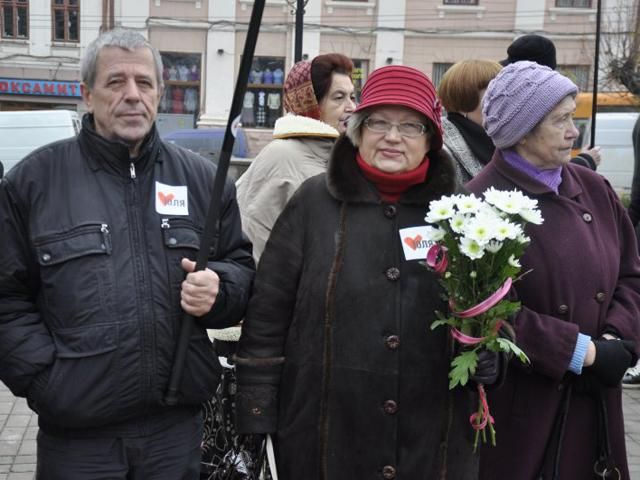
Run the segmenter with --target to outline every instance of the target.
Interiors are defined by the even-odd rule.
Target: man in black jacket
[[[222,212],[207,269],[194,273],[194,261],[209,204],[216,166],[193,153],[162,141],[155,127],[156,112],[162,93],[162,63],[158,52],[140,34],[120,29],[105,33],[89,45],[81,65],[82,93],[88,108],[79,137],[50,144],[31,153],[0,182],[0,378],[15,395],[26,397],[39,419],[37,478],[46,480],[89,479],[198,479],[202,433],[201,403],[213,395],[220,370],[205,328],[234,326],[243,316],[255,269],[249,241],[243,236],[233,183],[227,182],[223,196]],[[183,310],[196,318],[187,353],[177,406],[168,406],[164,401]]]
[[[640,115],[634,125],[632,133],[632,140],[634,155],[634,170],[631,187],[630,202],[628,209],[628,213],[635,228],[638,239],[638,244],[640,248]],[[625,388],[640,388],[640,362],[628,370],[622,380],[622,386]]]

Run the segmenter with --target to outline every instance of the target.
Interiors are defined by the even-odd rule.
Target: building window
[[[70,42],[79,42],[79,0],[52,0],[52,6],[53,29],[52,31],[53,41]]]
[[[591,0],[556,0],[556,7],[565,8],[591,8]]]
[[[0,0],[1,9],[2,31],[2,38],[13,39],[26,39],[29,37],[28,26],[28,0]]]
[[[369,64],[368,60],[352,59],[354,66],[352,73],[352,80],[354,87],[354,91],[356,98],[356,102],[359,103],[360,102],[361,92],[369,73]]]
[[[590,66],[586,65],[559,65],[557,68],[558,72],[564,75],[572,80],[578,87],[580,91],[587,91],[589,88],[589,78]]]
[[[446,5],[473,5],[475,6],[479,4],[478,0],[443,0],[443,4]]]
[[[241,120],[243,127],[274,128],[275,120],[283,115],[283,98],[282,100],[284,77],[284,57],[260,57],[254,58],[244,99]]]
[[[454,64],[452,63],[434,63],[432,73],[432,81],[434,86],[438,87],[439,83],[441,82],[442,78],[447,70]]]

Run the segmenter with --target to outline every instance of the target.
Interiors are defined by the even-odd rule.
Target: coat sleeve
[[[213,307],[210,312],[199,319],[200,323],[206,328],[224,328],[235,325],[241,321],[245,313],[255,273],[255,263],[252,256],[251,243],[242,232],[240,215],[235,194],[235,188],[232,183],[228,182],[225,188],[224,199],[220,221],[218,240],[209,260],[208,268],[216,272],[220,278],[220,285],[219,292]]]
[[[303,261],[304,215],[300,200],[302,191],[298,191],[287,205],[275,225],[259,265],[256,281],[243,327],[236,360],[238,387],[236,419],[239,433],[269,433],[276,431],[277,421],[278,392],[282,368],[285,361],[285,344],[295,307],[299,280]]]
[[[40,286],[39,269],[30,246],[27,223],[27,209],[7,180],[3,179],[0,183],[0,263],[0,342],[0,379],[15,395],[26,396],[28,389],[37,377],[45,381],[49,371],[49,366],[54,363],[55,349],[51,334],[41,318],[38,303],[38,294]]]
[[[609,185],[609,193],[614,209],[614,213],[618,227],[619,249],[619,269],[618,280],[607,313],[603,330],[600,334],[610,332],[624,339],[635,342],[636,353],[640,353],[640,260],[638,250],[638,244],[633,224],[614,190]]]

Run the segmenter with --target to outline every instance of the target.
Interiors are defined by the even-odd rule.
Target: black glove
[[[593,365],[585,368],[584,371],[591,373],[606,387],[615,387],[619,385],[627,369],[635,364],[636,356],[634,350],[634,342],[623,340],[602,340],[593,340],[596,350],[596,356]]]
[[[500,371],[500,353],[484,349],[478,351],[478,360],[475,373],[469,378],[477,383],[479,383],[486,385],[492,385],[497,381]]]

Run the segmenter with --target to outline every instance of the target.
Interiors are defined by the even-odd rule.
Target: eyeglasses
[[[398,123],[394,123],[379,119],[369,117],[364,121],[364,125],[371,131],[377,133],[389,133],[393,127],[396,127],[399,133],[404,137],[419,137],[427,132],[427,128],[424,124],[410,122]]]

